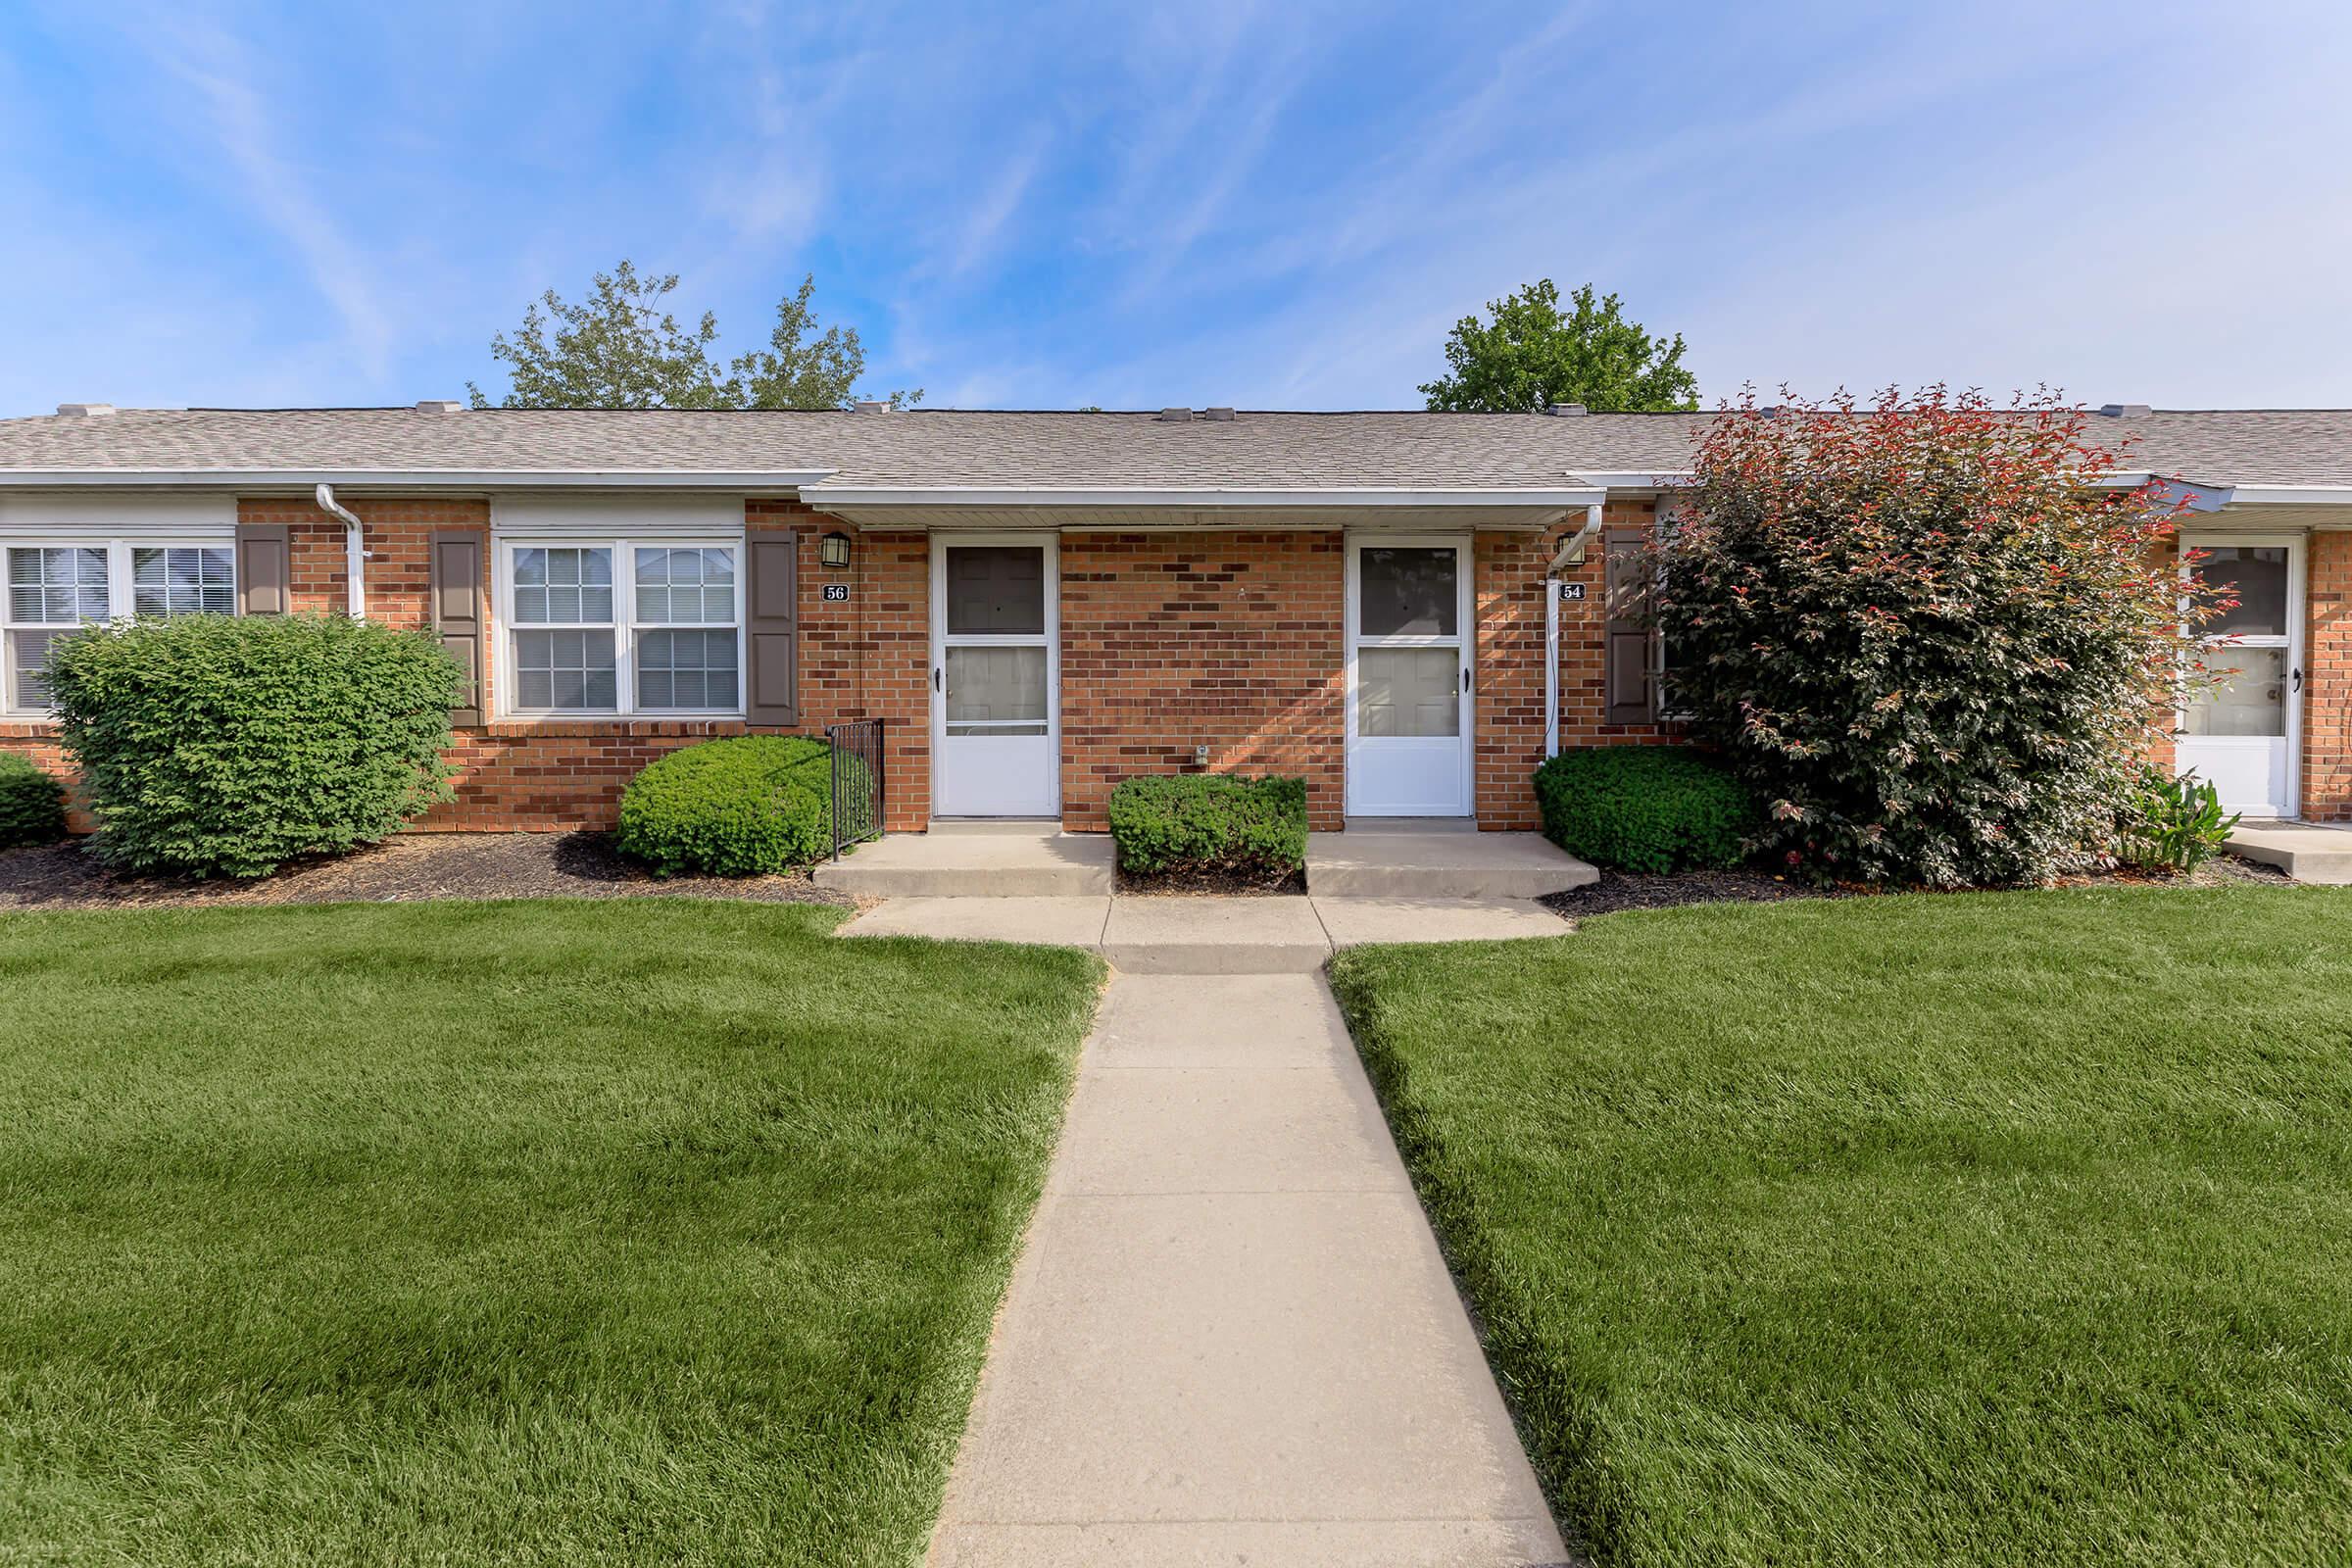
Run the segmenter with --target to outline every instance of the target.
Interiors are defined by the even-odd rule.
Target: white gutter
[[[146,467],[98,468],[0,467],[0,487],[52,488],[76,487],[226,487],[303,490],[322,479],[347,489],[359,487],[407,490],[527,488],[589,489],[698,489],[727,491],[795,491],[818,482],[835,470],[824,468],[782,470],[706,470],[663,468],[557,469],[547,468],[384,469]]]
[[[365,618],[364,564],[368,554],[363,548],[363,520],[337,501],[331,485],[321,482],[315,487],[315,499],[320,509],[345,522],[346,530],[347,613],[354,620]]]
[[[1141,487],[1050,488],[1024,487],[873,487],[813,484],[803,487],[803,500],[826,507],[1021,507],[1300,508],[1563,507],[1592,504],[1602,498],[1598,489],[1494,489]]]
[[[1586,543],[1601,531],[1603,507],[1598,501],[1588,505],[1586,522],[1580,530],[1563,543],[1542,577],[1545,599],[1545,652],[1544,661],[1545,694],[1544,758],[1558,756],[1560,740],[1559,710],[1559,663],[1561,633],[1557,573],[1568,564],[1583,563]]]

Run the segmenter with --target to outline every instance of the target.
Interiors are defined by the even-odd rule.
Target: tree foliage
[[[510,390],[496,406],[508,408],[686,409],[843,409],[855,403],[866,357],[858,330],[836,324],[819,331],[811,304],[814,276],[807,275],[795,293],[780,299],[768,344],[724,364],[713,356],[719,335],[715,315],[706,311],[692,326],[681,322],[663,303],[680,283],[677,274],[642,274],[625,259],[612,272],[594,273],[587,298],[574,304],[551,289],[529,307],[514,335],[494,334],[490,353],[510,366]],[[917,389],[887,394],[894,409],[920,401]],[[495,406],[476,384],[467,382],[470,403],[476,409]]]
[[[1665,636],[1667,708],[1689,715],[1690,737],[1719,749],[1766,806],[1759,843],[1775,864],[1817,877],[1950,886],[2038,882],[2103,856],[2136,766],[2171,723],[2199,624],[2226,599],[2180,578],[2168,550],[2175,516],[2150,491],[2120,492],[2098,481],[2126,467],[2123,451],[2097,445],[2081,411],[2042,393],[2004,409],[1934,386],[1906,404],[1889,391],[1865,413],[1849,399],[1759,409],[1752,396],[1712,422],[1696,451],[1693,476],[1659,543],[1657,613]]]
[[[1616,293],[1598,299],[1591,283],[1575,289],[1564,315],[1557,286],[1547,277],[1489,305],[1492,321],[1466,316],[1456,323],[1444,350],[1452,372],[1420,387],[1432,411],[1527,413],[1561,404],[1581,404],[1594,413],[1696,410],[1696,378],[1681,364],[1686,345],[1679,332],[1669,341],[1625,318]]]

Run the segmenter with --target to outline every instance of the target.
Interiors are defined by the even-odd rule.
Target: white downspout
[[[1545,710],[1544,753],[1546,760],[1559,754],[1559,682],[1560,617],[1557,576],[1564,566],[1583,564],[1588,541],[1600,533],[1603,506],[1595,502],[1587,508],[1587,519],[1582,529],[1565,540],[1546,569],[1543,580],[1545,596]]]
[[[346,524],[347,614],[355,620],[365,618],[364,562],[368,557],[363,545],[363,521],[338,502],[330,484],[320,483],[316,486],[315,498],[318,507]]]

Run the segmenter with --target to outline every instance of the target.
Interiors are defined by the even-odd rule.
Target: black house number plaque
[[[850,587],[846,584],[823,584],[822,589],[822,601],[827,602],[847,602],[850,597]]]

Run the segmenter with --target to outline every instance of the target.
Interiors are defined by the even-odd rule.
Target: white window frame
[[[744,536],[653,534],[524,534],[497,539],[493,606],[497,652],[493,661],[495,711],[498,717],[526,720],[742,718],[747,710],[750,671],[747,665],[747,548]],[[737,705],[728,709],[647,709],[638,705],[637,646],[639,633],[649,630],[720,630],[724,627],[711,622],[639,621],[636,615],[635,551],[639,549],[725,550],[734,562],[733,628],[737,644]],[[515,633],[528,630],[609,631],[615,639],[615,707],[611,709],[529,709],[518,703],[519,673]],[[514,558],[517,549],[611,550],[613,564],[613,618],[612,623],[519,622],[514,617]]]
[[[21,707],[17,702],[17,658],[12,633],[21,630],[68,630],[62,623],[18,620],[13,613],[13,597],[8,594],[6,551],[48,549],[101,550],[106,554],[108,613],[103,621],[75,623],[121,625],[135,618],[135,587],[133,581],[133,551],[145,549],[205,549],[224,552],[229,558],[231,613],[237,613],[236,551],[234,537],[194,535],[124,536],[41,534],[37,535],[0,535],[0,714],[16,718],[48,718],[53,709]]]

